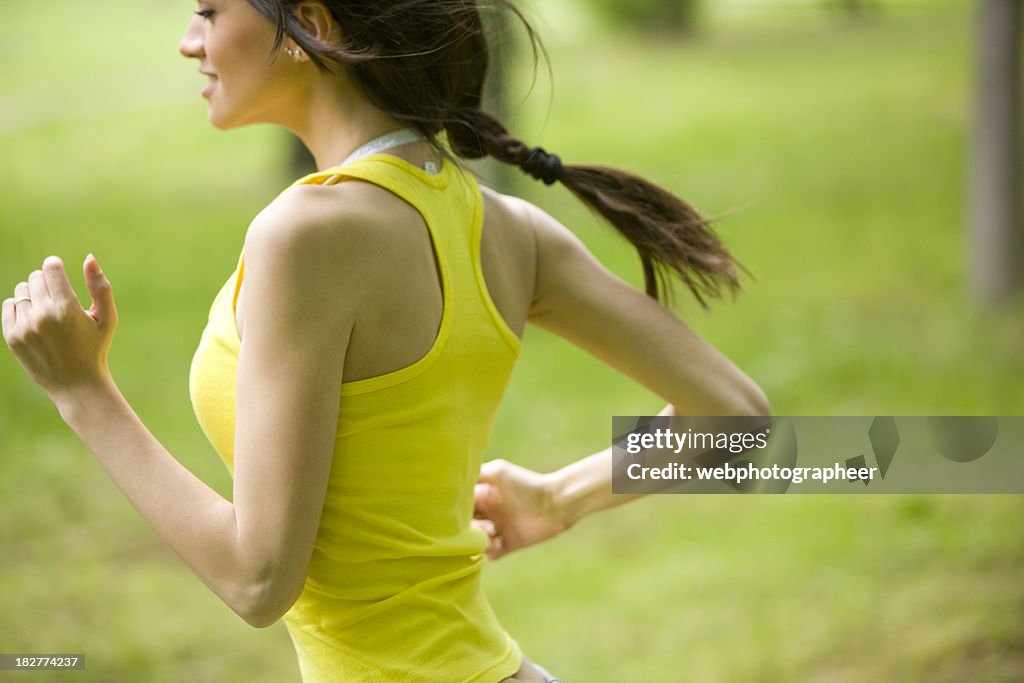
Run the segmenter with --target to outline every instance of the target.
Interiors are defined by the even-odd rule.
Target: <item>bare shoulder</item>
[[[481,184],[480,190],[485,206],[485,211],[502,218],[506,221],[518,223],[525,228],[528,221],[530,209],[537,209],[534,205],[516,196],[503,194],[491,188]]]
[[[585,247],[572,231],[545,211],[527,200],[515,196],[501,194],[489,188],[481,187],[487,208],[503,215],[528,234],[533,241],[539,257],[543,257],[545,252],[549,252],[554,249],[567,249],[583,252],[588,252]]]
[[[535,294],[537,278],[538,250],[535,212],[541,211],[528,201],[481,186],[481,192],[484,204],[484,227],[481,248],[481,256],[488,286],[513,329],[519,333],[526,318],[529,306]]]
[[[251,224],[246,236],[246,247],[252,243],[267,241],[280,246],[290,246],[294,248],[325,249],[333,255],[360,248],[362,239],[367,239],[393,222],[388,198],[394,199],[390,193],[370,183],[352,181],[329,186],[311,185],[297,185],[287,189],[257,215]]]
[[[482,187],[486,215],[492,216],[487,225],[502,228],[505,234],[498,236],[503,261],[516,260],[519,277],[529,280],[531,290],[527,319],[537,323],[556,300],[564,299],[569,290],[581,287],[589,290],[595,279],[607,275],[581,240],[569,229],[541,208],[526,200]]]
[[[389,256],[403,249],[402,238],[411,221],[420,220],[417,211],[382,187],[363,181],[346,181],[333,185],[296,185],[287,189],[254,218],[246,233],[245,246],[247,280],[254,260],[271,258],[279,262],[280,266],[292,270],[302,280],[316,282],[320,291],[346,291],[354,295],[367,294],[373,282],[379,281],[388,270]]]
[[[536,314],[546,300],[562,295],[569,289],[582,288],[590,292],[596,279],[612,277],[591,253],[582,240],[571,230],[544,210],[529,202],[515,197],[504,197],[508,210],[514,214],[530,235],[533,243],[536,267],[533,314]]]
[[[513,224],[519,229],[529,234],[531,238],[536,239],[542,233],[561,230],[571,235],[571,233],[547,213],[529,201],[513,195],[502,194],[488,187],[481,185],[481,192],[485,205],[485,210],[501,218],[503,222]]]

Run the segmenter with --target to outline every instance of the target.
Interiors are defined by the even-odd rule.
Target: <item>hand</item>
[[[117,314],[110,282],[102,272],[94,256],[90,254],[83,263],[83,271],[92,302],[91,309],[85,310],[80,304],[59,257],[51,256],[44,260],[41,270],[32,271],[27,282],[20,282],[14,289],[14,298],[4,299],[2,306],[2,327],[4,340],[29,376],[52,396],[85,385],[101,382],[109,378],[107,357],[117,323]]]
[[[486,532],[490,540],[485,554],[491,559],[497,559],[508,553],[545,540],[565,530],[569,526],[558,513],[553,499],[551,475],[539,473],[499,459],[484,463],[474,491],[475,503],[473,524]]]

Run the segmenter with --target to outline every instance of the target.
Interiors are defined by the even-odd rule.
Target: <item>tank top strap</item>
[[[487,290],[480,255],[483,221],[483,202],[479,187],[474,177],[450,160],[446,160],[436,175],[393,155],[375,154],[338,167],[329,168],[300,178],[292,185],[307,184],[333,185],[346,179],[358,179],[378,185],[404,200],[420,213],[430,234],[441,275],[444,305],[452,308],[456,319],[464,324],[485,316],[514,350],[519,351],[521,343],[497,309]]]

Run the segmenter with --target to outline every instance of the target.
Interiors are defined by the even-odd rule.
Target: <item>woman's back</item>
[[[346,183],[315,188],[323,194],[321,208],[343,214],[353,202],[368,206],[378,215],[372,240],[362,241],[370,267],[361,309],[349,343],[344,365],[344,382],[379,376],[411,365],[426,355],[436,339],[442,316],[442,292],[429,233],[420,213],[405,200],[378,185],[349,178]],[[480,186],[483,214],[480,260],[487,291],[505,323],[518,337],[522,335],[534,296],[537,261],[537,244],[526,202]],[[421,168],[427,159],[440,166],[436,153],[423,151],[421,145],[389,152]],[[239,335],[244,335],[245,300],[243,284],[240,289],[236,306]],[[347,247],[345,230],[336,231],[339,250]],[[351,292],[318,292],[323,296],[350,296]]]
[[[319,290],[310,294],[327,301],[356,300],[355,324],[366,352],[342,376],[335,445],[319,526],[302,593],[284,618],[299,655],[304,680],[424,680],[495,681],[517,672],[523,658],[517,644],[500,626],[483,593],[479,577],[487,536],[471,524],[474,488],[492,421],[521,344],[487,292],[480,255],[487,206],[496,220],[488,225],[506,240],[491,240],[483,249],[494,267],[492,279],[502,283],[507,315],[512,316],[519,301],[518,327],[521,331],[533,284],[512,269],[530,273],[528,228],[508,214],[504,199],[489,192],[486,206],[473,178],[448,161],[435,176],[394,156],[380,155],[304,178],[287,192],[291,210],[329,212],[330,203],[343,201],[372,211],[372,231],[326,220],[317,229],[338,231],[327,247],[362,274],[356,291]],[[235,329],[245,274],[244,256],[216,299],[192,367],[192,398],[200,423],[229,468],[233,468],[235,383],[242,343]],[[312,205],[295,205],[296,190]],[[361,209],[346,204],[339,215]],[[520,259],[505,259],[503,248]]]

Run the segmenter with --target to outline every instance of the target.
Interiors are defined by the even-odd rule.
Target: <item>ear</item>
[[[342,35],[341,28],[332,15],[329,9],[319,0],[308,0],[297,5],[293,11],[299,21],[312,37],[322,44],[334,46],[340,44]]]

